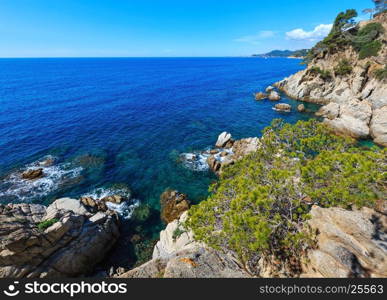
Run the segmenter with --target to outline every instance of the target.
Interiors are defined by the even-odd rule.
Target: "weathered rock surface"
[[[220,134],[218,138],[215,146],[219,148],[227,147],[225,146],[230,142],[232,137],[230,133],[224,132]]]
[[[21,175],[23,179],[32,180],[34,180],[40,178],[44,176],[44,173],[42,168],[37,168],[39,169],[30,169],[23,172],[22,175]]]
[[[387,82],[376,79],[373,72],[386,66],[387,58],[387,49],[385,41],[387,40],[387,12],[369,21],[364,21],[358,26],[362,27],[371,22],[379,22],[385,27],[385,33],[379,38],[384,46],[377,56],[360,60],[358,53],[350,46],[335,54],[325,53],[317,57],[309,64],[307,68],[275,84],[278,88],[289,96],[300,100],[324,104],[328,104],[321,109],[317,114],[326,118],[326,123],[339,133],[346,134],[356,138],[365,138],[372,137],[377,144],[387,146],[387,116],[386,112],[387,100]],[[334,69],[343,58],[351,63],[352,71],[349,75],[335,75]],[[324,79],[312,70],[317,67],[323,70],[330,71],[332,79]]]
[[[308,256],[309,262],[304,265],[304,277],[387,277],[387,216],[367,208],[355,211],[351,211],[338,208],[323,208],[314,206],[311,211],[312,219],[308,222],[312,228],[318,230],[317,243],[317,249],[309,251]]]
[[[160,233],[160,240],[154,248],[153,259],[142,265],[119,276],[121,278],[221,278],[241,278],[249,276],[234,258],[228,255],[216,251],[194,241],[191,232],[184,231],[183,225],[188,213],[184,213],[179,220],[176,220],[168,224],[167,228]],[[180,227],[183,232],[178,236],[174,235],[175,230]]]
[[[188,200],[186,195],[174,190],[168,189],[162,193],[160,197],[161,211],[161,217],[162,221],[168,224],[169,223],[179,218],[183,213],[189,209],[190,205],[190,201]]]
[[[274,108],[277,111],[290,112],[291,110],[291,106],[289,104],[283,103],[278,103],[280,104],[276,104]]]
[[[259,92],[257,93],[255,93],[255,100],[260,101],[258,100],[262,100],[268,97],[267,96],[265,93]]]
[[[16,204],[0,205],[0,277],[20,278],[25,277],[33,278],[74,277],[84,275],[90,272],[96,263],[102,260],[105,255],[114,244],[119,235],[116,217],[100,212],[94,215],[89,213],[78,200],[63,198],[56,201],[48,207],[35,204]],[[53,221],[53,224],[46,222],[47,226],[43,226],[43,221]]]
[[[297,111],[300,112],[304,112],[306,109],[304,104],[299,104],[297,107]]]
[[[278,92],[274,91],[273,89],[268,96],[268,99],[272,101],[279,101],[281,98]]]
[[[247,138],[239,140],[233,141],[231,148],[227,148],[226,151],[223,149],[219,151],[213,151],[215,152],[210,151],[210,154],[207,159],[207,163],[210,169],[214,172],[218,174],[222,173],[222,169],[228,165],[232,164],[243,157],[257,150],[260,145],[259,138]]]

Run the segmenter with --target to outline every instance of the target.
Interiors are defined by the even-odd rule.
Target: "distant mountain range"
[[[297,50],[293,51],[289,50],[274,50],[270,52],[263,54],[254,54],[251,56],[258,57],[291,57],[302,58],[306,56],[309,50],[310,49],[300,49],[302,50]]]

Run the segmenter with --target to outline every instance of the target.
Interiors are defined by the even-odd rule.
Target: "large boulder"
[[[104,258],[106,253],[111,249],[119,235],[117,221],[115,216],[100,212],[94,215],[89,213],[78,200],[63,198],[56,201],[48,207],[35,204],[16,204],[0,205],[0,278],[21,278],[25,277],[34,278],[51,278],[84,276],[91,272],[94,266]]]
[[[23,172],[21,176],[23,179],[32,180],[38,179],[44,176],[43,168],[39,168],[37,169],[29,169]]]
[[[332,102],[328,104],[321,107],[314,115],[322,117],[332,120],[338,117],[339,115],[340,109],[340,105],[336,103]]]
[[[224,132],[222,132],[219,136],[215,145],[216,147],[221,148],[226,147],[226,145],[230,142],[232,137],[230,133]]]
[[[260,101],[258,100],[262,100],[268,97],[267,96],[265,93],[259,92],[257,93],[255,93],[255,100]]]
[[[280,104],[276,104],[274,108],[277,111],[286,112],[290,112],[291,110],[291,106],[289,104],[283,103],[278,103]]]
[[[279,101],[281,98],[278,92],[277,92],[273,90],[273,92],[272,90],[268,96],[268,99],[272,101]]]
[[[324,119],[325,123],[332,128],[338,133],[348,135],[354,138],[366,138],[370,135],[370,130],[369,126],[372,114],[372,109],[370,104],[367,100],[360,101],[356,99],[352,99],[352,100],[340,105],[340,109],[339,116],[333,119]]]
[[[316,248],[309,251],[307,261],[304,266],[304,270],[303,277],[387,277],[387,241],[386,237],[387,225],[387,216],[371,209],[365,208],[359,210],[351,211],[339,208],[322,208],[315,205],[311,211],[311,219],[309,222],[310,227],[318,231]]]
[[[185,194],[180,193],[177,191],[168,189],[162,193],[160,197],[161,211],[161,220],[167,224],[179,218],[185,211],[189,209],[190,205],[190,202]]]

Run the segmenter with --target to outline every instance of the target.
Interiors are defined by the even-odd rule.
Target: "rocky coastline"
[[[324,105],[316,115],[324,117],[324,122],[339,134],[343,134],[362,139],[372,138],[374,142],[383,146],[387,146],[387,81],[378,79],[375,72],[386,67],[387,55],[387,48],[385,44],[387,40],[387,14],[383,13],[368,21],[363,21],[359,23],[360,30],[371,23],[377,23],[382,25],[385,31],[377,38],[383,45],[377,55],[360,59],[358,52],[354,50],[352,46],[348,46],[334,53],[320,53],[309,62],[307,68],[275,84],[277,88],[288,96],[295,99]]]
[[[28,203],[0,205],[0,278],[48,278],[92,276],[127,278],[217,278],[286,277],[387,277],[387,201],[382,198],[374,209],[365,207],[348,209],[336,207],[324,208],[314,204],[310,198],[302,198],[303,204],[310,207],[310,218],[306,223],[315,234],[314,245],[300,254],[301,270],[297,273],[278,268],[275,256],[260,256],[257,262],[258,272],[251,272],[234,254],[223,249],[215,249],[202,242],[195,241],[193,232],[186,225],[191,205],[187,195],[168,189],[160,196],[161,218],[167,227],[160,232],[160,239],[151,247],[152,255],[150,260],[129,270],[121,268],[103,271],[98,276],[95,269],[96,265],[104,260],[120,238],[120,227],[121,217],[115,208],[132,200],[119,195],[112,195],[97,199],[86,195],[78,199],[64,198],[58,199],[48,206]],[[337,133],[361,139],[373,138],[375,143],[387,147],[387,83],[373,77],[374,70],[384,66],[387,59],[387,48],[383,48],[378,55],[366,60],[360,60],[354,50],[349,47],[342,52],[317,57],[303,70],[275,84],[276,88],[291,97],[302,101],[324,104],[316,114],[324,118],[324,122]],[[231,133],[221,132],[212,148],[194,153],[184,153],[179,158],[184,165],[196,170],[209,169],[220,177],[226,168],[262,148],[262,138],[254,137],[234,140]],[[334,69],[339,61],[345,59],[350,61],[353,72],[344,76],[335,75],[328,81],[314,71],[317,67],[321,69]],[[281,99],[281,95],[270,85],[265,92],[255,93],[255,100],[260,101],[267,98],[275,103]],[[45,176],[44,169],[38,166],[19,175],[26,180],[36,180]],[[141,220],[146,218],[150,210],[145,206],[134,205],[134,214]],[[382,24],[386,30],[380,39],[387,40],[387,14],[382,14],[375,19]],[[287,103],[276,103],[273,109],[284,112],[292,111]],[[137,235],[132,235],[129,243],[142,238]],[[305,106],[301,103],[296,109],[301,112],[305,110]],[[370,21],[360,22],[360,27],[366,26]]]

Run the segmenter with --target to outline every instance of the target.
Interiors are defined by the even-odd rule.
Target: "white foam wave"
[[[225,158],[220,155],[223,152],[228,152],[226,153],[231,154],[233,153],[232,149],[218,149],[218,151],[215,155],[210,153],[210,149],[208,149],[204,151],[200,151],[189,153],[182,153],[180,156],[183,166],[194,171],[206,171],[210,168],[207,162],[208,157],[212,155],[214,156],[216,160],[218,160],[222,162]]]
[[[136,199],[132,199],[130,205],[128,201],[125,201],[119,204],[114,203],[110,202],[106,202],[106,206],[111,210],[116,211],[121,217],[125,219],[129,219],[131,218],[133,214],[135,209],[140,205],[140,201]]]
[[[55,164],[56,157],[47,156],[42,159],[27,165],[22,169],[12,173],[0,182],[0,199],[4,199],[14,201],[19,201],[28,202],[34,200],[32,199],[43,197],[58,189],[65,179],[74,178],[80,175],[83,167],[72,167],[69,163]],[[44,177],[32,180],[23,179],[21,175],[24,171],[31,170],[32,169],[43,168]],[[51,164],[47,162],[51,160]]]
[[[123,203],[118,204],[110,202],[106,202],[106,206],[111,210],[116,211],[122,218],[126,219],[130,219],[135,209],[140,205],[140,201],[136,199],[130,199],[131,193],[129,189],[125,188],[98,188],[88,193],[81,196],[84,197],[90,197],[94,199],[101,199],[106,197],[115,195],[119,195],[126,198],[131,200],[121,202]]]

